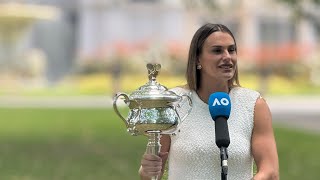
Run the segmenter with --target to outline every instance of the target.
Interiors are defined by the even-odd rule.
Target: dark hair
[[[194,35],[191,42],[189,51],[187,68],[186,72],[186,76],[187,84],[190,90],[195,90],[195,91],[199,88],[200,78],[200,71],[196,68],[197,64],[197,61],[202,52],[202,49],[205,41],[209,35],[217,31],[224,32],[228,33],[233,39],[235,43],[236,49],[236,53],[237,51],[237,46],[236,41],[232,33],[225,25],[219,24],[215,24],[207,23],[198,29]],[[228,81],[228,84],[229,88],[235,87],[236,86],[240,86],[238,75],[238,68],[237,64],[236,64],[234,76]]]

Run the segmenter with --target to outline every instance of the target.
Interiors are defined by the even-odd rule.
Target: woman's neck
[[[229,90],[228,84],[220,84],[210,85],[206,84],[208,85],[200,86],[198,90],[196,91],[199,97],[203,102],[207,103],[210,95],[215,92],[224,92],[229,93],[230,88]]]

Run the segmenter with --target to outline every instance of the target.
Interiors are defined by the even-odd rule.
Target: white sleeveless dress
[[[215,126],[208,109],[208,104],[203,102],[194,91],[190,91],[179,87],[170,89],[178,94],[190,93],[193,103],[193,109],[187,118],[179,125],[179,129],[176,134],[171,136],[171,145],[169,155],[169,161],[168,180],[221,180],[220,151],[215,142]],[[228,122],[230,140],[230,144],[228,148],[228,180],[250,180],[253,176],[253,158],[251,152],[251,138],[253,127],[253,120],[255,104],[260,95],[258,92],[248,89],[240,87],[236,87],[231,90],[229,94],[231,101],[231,113]],[[188,107],[187,103],[183,103],[183,106],[177,111],[182,114],[186,113]]]

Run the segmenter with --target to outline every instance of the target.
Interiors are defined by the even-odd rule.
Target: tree
[[[318,10],[320,6],[320,0],[310,0],[306,1],[296,0],[276,0],[281,3],[286,4],[292,9],[293,13],[293,19],[294,21],[298,21],[302,19],[305,19],[310,21],[314,24],[318,31],[319,34],[320,32],[319,33],[320,27],[320,14]]]

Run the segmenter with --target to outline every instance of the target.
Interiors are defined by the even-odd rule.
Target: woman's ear
[[[197,58],[196,63],[198,66],[200,64],[200,60],[198,56]]]
[[[201,62],[197,62],[196,69],[200,70],[201,68],[202,70],[202,65],[199,63]]]

